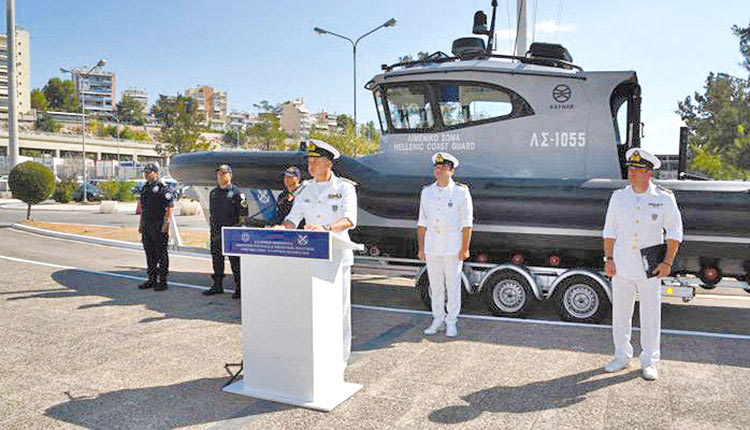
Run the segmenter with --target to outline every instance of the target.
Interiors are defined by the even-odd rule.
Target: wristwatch
[[[606,263],[608,261],[613,261],[613,257],[604,256],[602,261]]]

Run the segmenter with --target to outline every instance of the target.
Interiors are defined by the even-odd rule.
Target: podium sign
[[[261,255],[283,257],[292,257],[324,260],[331,261],[331,238],[329,232],[322,232],[291,230],[277,230],[235,227],[224,227],[222,230],[223,254],[228,256]]]
[[[242,344],[244,367],[244,378],[224,388],[227,392],[320,410],[329,411],[361,389],[361,385],[344,382],[344,370],[347,364],[343,362],[344,284],[348,267],[342,265],[343,258],[349,251],[363,248],[334,233],[297,230],[274,230],[250,228],[224,227],[222,233],[224,255],[240,256],[242,291]]]

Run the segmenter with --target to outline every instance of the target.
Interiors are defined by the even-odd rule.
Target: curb
[[[16,230],[56,238],[91,244],[143,251],[143,246],[139,243],[100,238],[69,233],[65,233],[33,227],[17,223],[12,223],[9,228]],[[209,250],[205,248],[190,246],[184,246],[177,248],[170,246],[170,250],[177,255],[191,256],[203,258],[211,254]]]

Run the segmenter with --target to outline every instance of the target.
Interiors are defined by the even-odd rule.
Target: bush
[[[30,219],[31,206],[40,203],[50,197],[55,187],[54,173],[40,163],[28,161],[17,165],[11,171],[8,180],[8,184],[14,198],[19,199],[27,204],[27,220]]]
[[[57,184],[53,193],[52,198],[56,201],[60,203],[68,203],[73,199],[73,195],[77,187],[77,185],[75,181],[68,179],[69,180],[64,180]]]
[[[99,183],[99,187],[102,192],[102,200],[117,200],[118,195],[120,186],[118,182],[111,180]]]
[[[117,196],[117,200],[122,202],[126,202],[135,201],[136,197],[131,191],[132,188],[137,185],[135,181],[124,181],[119,183],[119,188]]]

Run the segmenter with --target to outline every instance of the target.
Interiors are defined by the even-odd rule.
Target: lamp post
[[[315,26],[314,31],[320,35],[327,34],[349,41],[351,43],[353,51],[353,115],[355,130],[355,134],[358,134],[357,128],[357,107],[356,105],[357,95],[356,52],[358,43],[364,38],[382,28],[395,26],[397,22],[395,18],[392,18],[374,29],[364,34],[358,38],[355,41],[345,36],[323,29]]]
[[[62,73],[71,73],[71,79],[75,81],[75,75],[79,76],[78,91],[80,95],[82,119],[82,144],[83,166],[83,193],[82,200],[85,204],[87,201],[87,174],[86,151],[85,141],[86,129],[85,100],[85,94],[82,89],[83,83],[80,78],[88,78],[93,71],[106,65],[106,60],[103,59],[98,61],[98,63],[87,72],[83,73],[73,70],[67,70],[63,68],[59,68]]]

